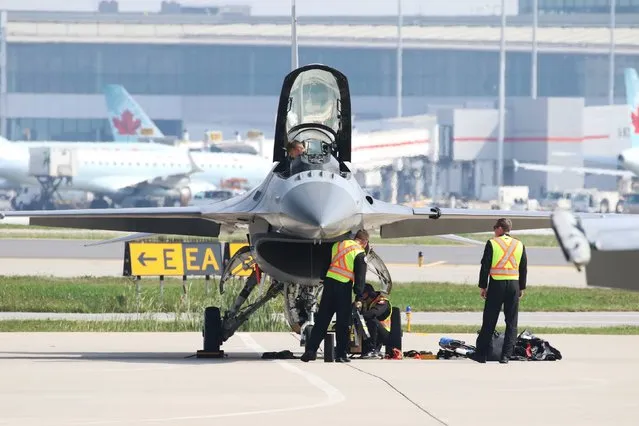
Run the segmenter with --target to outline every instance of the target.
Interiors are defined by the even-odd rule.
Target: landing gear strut
[[[264,283],[267,277],[265,274],[261,274],[256,267],[253,272],[248,278],[243,288],[237,297],[231,309],[225,313],[222,319],[219,307],[206,307],[205,314],[203,335],[204,341],[204,350],[197,352],[196,357],[201,358],[220,358],[224,356],[224,352],[220,348],[224,341],[228,340],[254,312],[281,293],[284,287],[282,283],[276,280],[271,279],[270,285],[267,291],[255,301],[242,309],[242,306],[259,282]],[[220,284],[222,289],[223,282],[221,278]]]
[[[224,268],[220,281],[220,293],[224,294],[224,284],[234,275],[242,271],[252,271],[230,309],[222,315],[218,307],[209,307],[205,309],[203,336],[204,340],[204,350],[197,352],[197,358],[222,358],[225,352],[220,349],[222,344],[232,336],[249,318],[256,311],[281,293],[284,297],[284,314],[286,321],[293,331],[300,334],[300,346],[306,347],[312,331],[315,325],[315,315],[318,309],[318,303],[323,289],[323,285],[304,285],[292,282],[282,282],[269,277],[260,270],[253,259],[249,247],[245,246],[239,249],[231,258]],[[374,251],[370,250],[367,256],[368,270],[373,274],[378,277],[381,285],[380,290],[389,295],[392,288],[392,281],[388,270],[382,260]],[[270,282],[268,289],[256,299],[253,303],[243,306],[252,292],[259,284],[266,285],[267,278]]]

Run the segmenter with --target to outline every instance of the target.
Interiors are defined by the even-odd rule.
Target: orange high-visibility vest
[[[523,244],[518,240],[506,235],[499,237],[490,239],[493,251],[493,255],[490,272],[490,276],[495,280],[515,280],[519,279],[519,265],[523,252]]]
[[[350,281],[354,281],[354,261],[356,256],[364,251],[360,245],[355,240],[346,240],[334,243],[332,249],[332,260],[326,276],[341,282],[346,283]]]
[[[367,310],[369,309],[380,301],[384,300],[388,303],[389,309],[388,315],[384,319],[380,320],[381,323],[386,330],[390,332],[391,326],[391,322],[392,306],[390,300],[381,294],[379,294],[371,303],[367,305]]]

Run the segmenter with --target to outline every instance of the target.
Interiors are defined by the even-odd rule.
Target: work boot
[[[509,362],[509,358],[507,357],[502,356],[499,362],[501,364],[507,364]]]
[[[469,356],[469,358],[479,363],[486,363],[486,355],[484,355],[476,352]]]
[[[335,362],[342,363],[349,363],[352,361],[346,356],[340,356],[335,358]]]
[[[304,362],[312,361],[316,360],[317,356],[316,352],[313,352],[307,351],[305,352],[304,352],[300,359]]]

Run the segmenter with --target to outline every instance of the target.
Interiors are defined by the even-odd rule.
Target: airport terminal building
[[[290,23],[281,19],[177,15],[21,12],[8,11],[3,22],[2,89],[2,134],[11,139],[108,141],[112,139],[102,87],[110,83],[122,84],[136,99],[166,135],[180,136],[186,127],[194,140],[206,130],[222,130],[229,138],[236,129],[243,133],[256,128],[271,136],[281,81],[291,68]],[[495,109],[499,83],[499,35],[498,16],[455,25],[456,19],[405,18],[403,30],[402,115],[431,114],[448,118],[441,126],[462,126],[451,134],[457,135],[478,120],[461,123],[461,116],[449,109]],[[397,31],[392,21],[369,24],[362,22],[313,23],[299,20],[300,64],[319,62],[336,67],[349,76],[356,122],[396,115]],[[538,98],[579,98],[570,105],[591,106],[608,104],[609,31],[604,24],[571,20],[573,27],[562,27],[557,17],[541,16],[538,31]],[[510,105],[531,96],[531,39],[530,16],[512,17],[506,35],[506,92]],[[639,18],[620,15],[615,38],[615,104],[625,104],[624,67],[639,68]],[[472,153],[481,151],[494,170],[494,149],[481,149],[453,140],[458,161],[476,161]],[[574,113],[562,120],[563,108],[555,108],[546,120],[573,124],[570,137],[583,141],[588,136]],[[476,143],[493,145],[497,128],[483,129],[475,128],[470,131]],[[537,144],[551,144],[563,135],[550,134],[550,124],[542,128],[545,136],[528,127],[528,135],[538,139]],[[628,145],[627,130],[620,129],[606,144],[606,150]],[[510,132],[523,133],[511,125],[506,131],[514,147],[520,142]],[[504,184],[517,183],[510,177]]]

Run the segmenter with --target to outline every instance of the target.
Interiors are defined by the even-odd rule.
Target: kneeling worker
[[[390,301],[380,292],[374,290],[373,286],[366,283],[362,297],[362,315],[365,321],[370,335],[370,339],[365,339],[363,343],[362,354],[362,359],[377,358],[382,357],[381,350],[382,345],[386,345],[390,336],[392,307]]]
[[[329,323],[334,313],[336,313],[336,357],[335,362],[350,362],[347,356],[349,345],[349,328],[352,317],[352,291],[356,296],[356,300],[361,300],[364,287],[367,268],[365,258],[369,237],[367,230],[359,230],[356,234],[354,240],[346,240],[333,243],[332,257],[330,265],[323,281],[323,291],[315,323],[308,341],[306,350],[300,359],[304,362],[316,359],[316,353],[320,343],[325,337]]]

